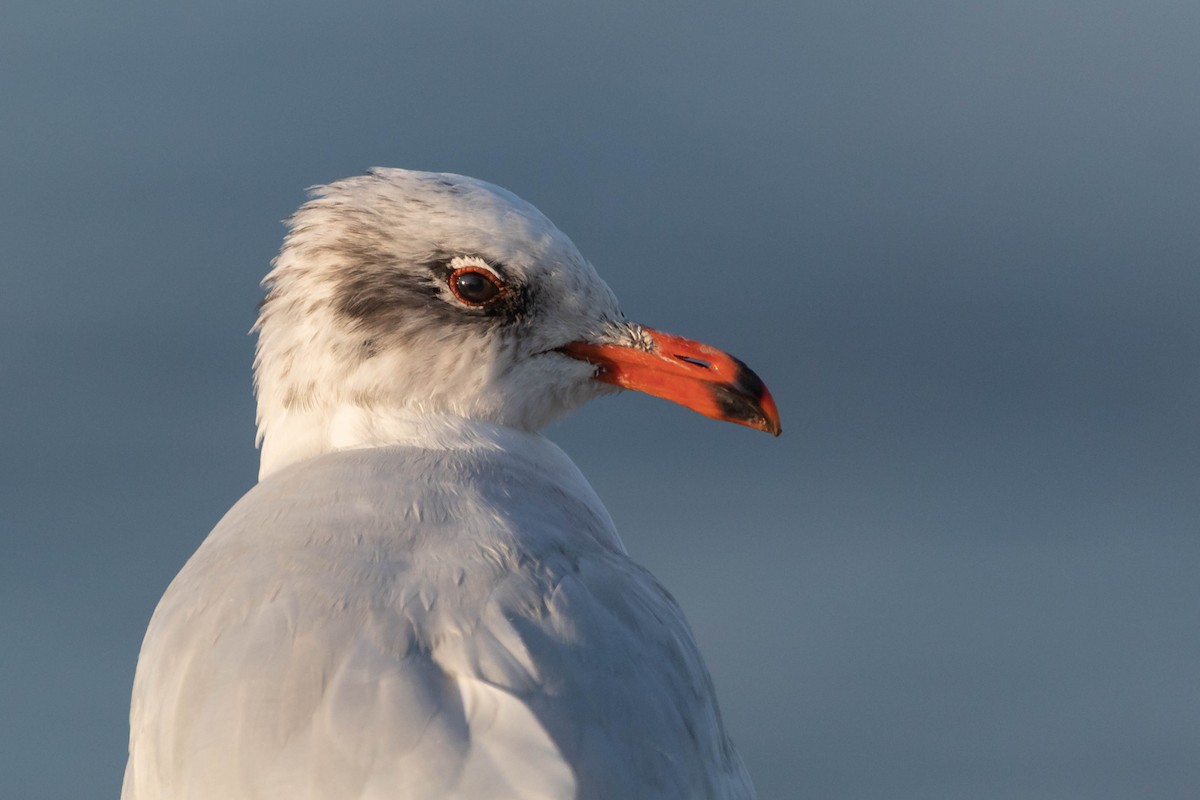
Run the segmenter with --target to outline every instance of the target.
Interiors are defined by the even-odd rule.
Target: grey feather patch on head
[[[590,379],[594,369],[553,352],[566,343],[590,336],[616,336],[637,342],[636,327],[626,323],[610,290],[565,235],[531,205],[497,186],[456,175],[377,169],[367,174],[313,189],[310,198],[289,221],[284,245],[264,283],[268,290],[257,323],[256,385],[264,465],[297,458],[295,441],[316,452],[332,448],[334,436],[377,436],[387,414],[433,413],[472,418],[533,430],[607,390]],[[449,286],[453,265],[476,260],[505,284],[498,301],[476,306],[459,300]],[[346,408],[370,413],[369,417],[346,416]]]

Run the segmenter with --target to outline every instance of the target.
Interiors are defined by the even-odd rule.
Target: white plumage
[[[263,479],[228,512],[168,588],[147,630],[134,683],[124,800],[401,800],[503,798],[751,798],[754,791],[721,723],[709,677],[679,607],[651,575],[629,559],[605,509],[569,458],[534,430],[603,390],[595,363],[558,349],[577,341],[647,356],[655,332],[625,321],[608,290],[567,239],[533,208],[498,188],[457,176],[380,170],[323,188],[291,221],[291,232],[267,284],[256,369],[263,451]],[[497,278],[503,297],[473,306],[451,285],[464,264]]]

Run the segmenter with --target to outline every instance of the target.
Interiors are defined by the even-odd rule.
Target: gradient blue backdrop
[[[383,165],[462,172],[496,182],[534,202],[571,235],[623,299],[630,317],[729,349],[753,365],[776,394],[786,433],[778,440],[633,395],[603,400],[549,431],[590,477],[635,553],[677,594],[713,669],[726,717],[764,798],[1159,798],[1200,796],[1200,222],[1200,4],[1187,0],[666,3],[104,2],[9,0],[0,23],[0,437],[0,794],[23,800],[116,797],[123,768],[128,695],[140,638],[159,594],[208,529],[256,478],[250,369],[257,288],[304,187]]]

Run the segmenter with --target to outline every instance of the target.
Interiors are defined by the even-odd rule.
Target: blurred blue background
[[[1200,796],[1200,110],[1200,3],[1171,1],[684,3],[91,2],[15,0],[0,25],[0,228],[4,249],[0,298],[0,771],[8,798],[116,797],[124,764],[128,695],[142,632],[160,593],[213,524],[256,479],[249,330],[265,272],[304,188],[382,165],[461,172],[504,185],[542,208],[599,268],[635,319],[728,349],[753,365],[776,394],[786,433],[778,440],[635,395],[601,400],[550,430],[606,499],[630,550],[672,589],[690,618],[714,674],[726,717],[763,798],[1104,798]]]

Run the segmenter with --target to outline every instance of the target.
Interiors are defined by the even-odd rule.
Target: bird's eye
[[[466,305],[479,307],[488,305],[498,299],[503,293],[505,288],[503,282],[495,275],[482,267],[469,266],[455,270],[450,276],[449,287],[456,298]]]

